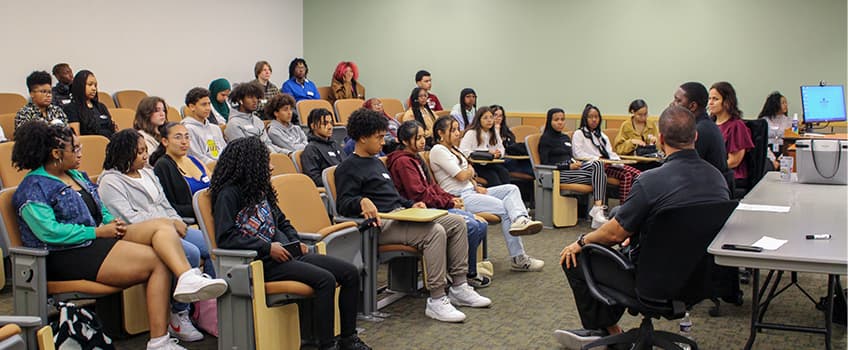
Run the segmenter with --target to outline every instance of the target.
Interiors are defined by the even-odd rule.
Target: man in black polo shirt
[[[694,114],[696,119],[696,125],[698,136],[695,142],[695,148],[702,159],[706,160],[722,173],[726,180],[730,193],[732,193],[734,185],[733,170],[728,167],[727,163],[728,159],[724,140],[720,131],[713,120],[707,114],[706,109],[708,98],[708,92],[703,84],[696,82],[688,82],[679,86],[675,92],[671,104],[686,108]]]
[[[667,157],[663,166],[643,172],[635,181],[627,201],[619,207],[615,217],[595,231],[580,236],[577,241],[565,247],[561,253],[561,264],[573,292],[578,311],[584,329],[567,331],[557,329],[555,336],[560,343],[570,349],[576,349],[603,336],[622,333],[617,323],[624,311],[622,306],[608,306],[595,299],[590,293],[581,270],[577,268],[577,255],[585,244],[593,243],[611,246],[617,244],[628,245],[631,235],[638,233],[645,224],[662,209],[728,200],[729,193],[725,179],[718,170],[700,157],[695,149],[695,141],[698,136],[695,117],[689,110],[678,106],[672,106],[664,110],[659,119],[660,142]],[[634,242],[634,250],[638,250],[638,244]],[[631,259],[636,259],[636,255],[631,253]]]

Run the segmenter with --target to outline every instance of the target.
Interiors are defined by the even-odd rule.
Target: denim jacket
[[[27,174],[13,196],[12,201],[17,213],[22,242],[26,247],[50,250],[61,250],[88,246],[95,237],[95,228],[101,224],[95,222],[80,194],[54,176],[46,172],[41,166]],[[110,223],[114,218],[103,205],[98,194],[98,186],[92,183],[84,172],[71,170],[67,173],[91,194],[101,211],[104,223]]]

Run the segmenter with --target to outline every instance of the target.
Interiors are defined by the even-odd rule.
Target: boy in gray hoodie
[[[190,135],[190,147],[187,154],[193,156],[205,164],[217,159],[227,145],[222,132],[219,126],[208,121],[207,119],[211,112],[211,106],[210,93],[207,89],[199,87],[195,87],[188,92],[185,98],[185,103],[191,114],[186,116],[181,122],[187,129]]]
[[[293,111],[295,107],[295,101],[292,96],[284,93],[280,93],[271,99],[265,107],[265,116],[269,117],[273,119],[269,125],[267,132],[274,146],[281,148],[284,153],[288,154],[305,148],[308,142],[307,137],[301,126],[294,123],[292,119]]]
[[[279,153],[283,153],[282,149],[273,145],[266,131],[264,122],[252,114],[257,110],[260,99],[264,98],[264,91],[262,87],[255,83],[242,83],[236,85],[229,96],[231,103],[238,105],[237,109],[231,110],[225,131],[226,138],[231,142],[239,138],[245,137],[258,136],[271,152]]]

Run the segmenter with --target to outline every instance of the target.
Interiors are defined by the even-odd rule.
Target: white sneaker
[[[544,261],[537,259],[531,257],[525,254],[512,257],[511,268],[512,271],[527,272],[534,272],[541,271],[544,266]]]
[[[527,216],[523,216],[518,218],[511,224],[509,232],[512,236],[516,236],[529,235],[535,234],[541,231],[543,227],[542,222],[538,221],[530,220]]]
[[[189,303],[204,300],[217,298],[227,290],[227,283],[222,279],[213,279],[209,276],[205,274],[201,274],[200,270],[196,268],[192,268],[181,275],[178,280],[175,288],[173,296],[176,301],[184,303]]]
[[[425,315],[434,319],[445,322],[461,322],[465,320],[466,316],[465,314],[455,308],[451,303],[447,296],[437,299],[428,298],[426,304]]]
[[[178,340],[173,338],[169,338],[159,344],[153,344],[152,338],[147,344],[146,349],[149,350],[187,350],[186,348],[179,345]]]
[[[203,334],[195,328],[188,315],[188,310],[175,313],[171,313],[168,329],[169,333],[174,337],[186,342],[193,342],[203,340]]]
[[[608,220],[604,213],[606,206],[593,206],[588,215],[592,218],[591,228],[596,229],[600,227],[608,221]]]
[[[453,305],[460,306],[468,306],[478,308],[487,307],[491,305],[491,300],[478,294],[467,282],[459,286],[451,286],[449,289],[448,298]]]

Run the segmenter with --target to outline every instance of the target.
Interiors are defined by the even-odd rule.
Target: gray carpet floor
[[[575,240],[578,235],[589,230],[588,222],[581,222],[577,227],[543,231],[537,235],[525,237],[524,242],[527,254],[544,260],[547,264],[542,272],[527,273],[511,272],[504,242],[499,226],[491,227],[488,234],[490,260],[495,266],[495,275],[491,287],[478,291],[493,300],[493,306],[485,309],[462,308],[468,317],[463,324],[449,324],[436,321],[424,316],[425,297],[406,297],[383,309],[392,315],[381,322],[359,322],[362,339],[376,349],[558,349],[559,345],[552,336],[553,330],[580,328],[580,322],[573,300],[573,295],[558,264],[558,253],[564,245]],[[751,286],[743,285],[745,303],[742,307],[722,304],[722,315],[716,318],[708,316],[709,302],[700,303],[692,311],[693,330],[692,335],[703,349],[742,349],[749,334]],[[766,320],[818,326],[824,325],[824,316],[795,288],[786,291],[770,308]],[[824,349],[824,337],[820,335],[775,331],[764,331],[757,336],[754,349]],[[799,274],[800,282],[815,297],[824,295],[826,280],[825,275]],[[118,342],[119,349],[143,349],[148,335],[143,334]],[[846,349],[846,331],[844,326],[835,325],[833,329],[834,349]],[[208,335],[204,341],[182,345],[190,349],[217,349],[216,339]],[[8,286],[0,297],[0,314],[12,314],[11,295]],[[653,323],[657,329],[677,331],[678,321],[658,320]],[[625,313],[621,323],[625,329],[639,326],[640,319]]]

